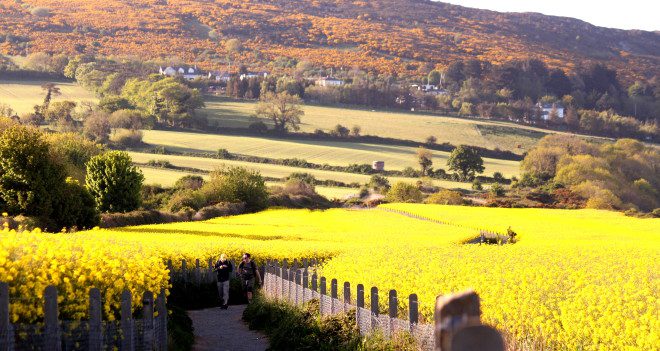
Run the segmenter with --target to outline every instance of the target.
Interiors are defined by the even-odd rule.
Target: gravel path
[[[195,338],[195,343],[192,350],[199,351],[265,351],[268,347],[268,341],[266,337],[258,332],[249,330],[247,326],[242,320],[242,315],[246,305],[231,305],[228,310],[222,310],[219,308],[213,308],[201,310],[188,311],[188,315],[192,319],[193,323]]]

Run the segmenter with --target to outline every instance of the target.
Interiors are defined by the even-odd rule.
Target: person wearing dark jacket
[[[254,289],[255,285],[255,279],[257,280],[257,284],[261,284],[261,277],[256,264],[252,261],[249,253],[245,253],[243,256],[243,261],[239,264],[238,271],[242,280],[243,284],[242,285],[245,292],[249,303],[251,303]]]
[[[227,259],[225,254],[222,254],[217,262],[216,262],[214,270],[217,272],[217,287],[221,305],[221,309],[228,309],[229,294],[230,276],[233,269],[232,263]]]

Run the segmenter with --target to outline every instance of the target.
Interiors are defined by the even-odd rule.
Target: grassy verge
[[[318,300],[312,300],[300,308],[291,306],[287,304],[271,300],[259,295],[246,309],[243,316],[250,328],[264,331],[269,336],[271,350],[358,350],[362,351],[381,350],[417,350],[417,345],[409,334],[400,334],[389,340],[377,334],[362,337],[357,326],[354,313],[344,313],[331,316],[320,316]]]

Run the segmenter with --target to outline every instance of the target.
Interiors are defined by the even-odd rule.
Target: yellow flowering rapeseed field
[[[259,259],[326,258],[320,272],[328,278],[377,286],[382,291],[397,289],[405,311],[408,293],[418,293],[423,317],[430,320],[436,295],[472,288],[482,297],[483,319],[506,333],[519,349],[600,350],[654,350],[660,343],[660,220],[625,217],[619,213],[590,210],[509,209],[426,205],[391,204],[372,210],[272,210],[259,213],[190,223],[177,223],[60,234],[0,232],[0,280],[9,282],[12,295],[22,297],[12,301],[12,320],[35,320],[42,312],[36,300],[46,284],[55,283],[64,294],[61,302],[70,317],[85,318],[87,289],[92,285],[101,288],[105,297],[107,314],[112,314],[118,305],[120,289],[129,288],[136,297],[146,290],[157,290],[168,285],[165,261],[171,258],[177,265],[182,258],[207,260],[224,252],[235,258],[246,250]],[[505,232],[509,227],[518,233],[518,243],[500,246],[469,244],[469,240],[478,236],[478,228]],[[405,213],[446,222],[450,225],[409,217]],[[32,290],[37,296],[26,298]]]

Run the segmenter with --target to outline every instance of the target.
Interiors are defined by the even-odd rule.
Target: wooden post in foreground
[[[8,284],[0,281],[0,350],[5,351],[13,351],[14,335],[12,326],[10,322],[9,306],[9,291]]]
[[[100,290],[96,288],[92,288],[89,292],[89,325],[88,346],[88,350],[93,351],[101,351],[103,348],[102,321],[102,307]]]
[[[451,347],[452,337],[460,330],[466,327],[481,325],[480,318],[480,303],[478,295],[474,291],[470,290],[462,293],[454,294],[445,296],[441,295],[436,298],[436,305],[434,315],[434,329],[435,351],[451,351]]]

